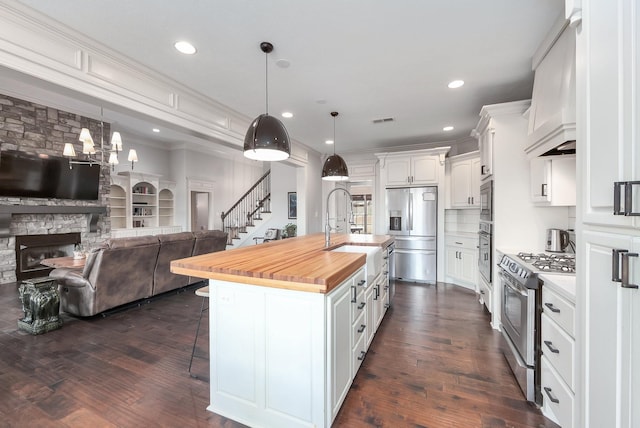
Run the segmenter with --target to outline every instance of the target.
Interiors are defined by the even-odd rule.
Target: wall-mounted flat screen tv
[[[17,151],[7,150],[0,152],[0,196],[51,198],[82,200],[97,200],[99,192],[100,166],[96,164],[92,165],[86,164],[76,164],[70,169],[68,160],[61,157],[32,155]]]

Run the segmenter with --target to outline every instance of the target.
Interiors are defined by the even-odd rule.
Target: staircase
[[[228,233],[228,237],[227,246],[235,247],[240,245],[250,234],[253,229],[268,216],[271,214],[270,205],[270,175],[271,171],[269,170],[228,210],[221,214],[223,230]]]

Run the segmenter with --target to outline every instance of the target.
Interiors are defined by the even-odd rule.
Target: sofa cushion
[[[194,235],[190,232],[157,235],[160,245],[156,266],[154,272],[153,296],[167,291],[183,287],[189,284],[189,277],[184,275],[178,275],[170,272],[170,261],[190,257],[192,253],[194,242]]]

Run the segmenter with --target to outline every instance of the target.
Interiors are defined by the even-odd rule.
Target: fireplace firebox
[[[40,264],[41,261],[48,258],[71,256],[75,245],[81,243],[81,233],[65,233],[63,234],[21,235],[15,237],[16,267],[16,278],[18,281],[42,276],[47,276],[52,269]]]

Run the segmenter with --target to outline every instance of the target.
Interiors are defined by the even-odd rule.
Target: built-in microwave
[[[492,196],[493,190],[493,180],[490,180],[481,185],[480,190],[480,220],[492,222],[493,220],[493,212],[492,214],[493,202]]]

